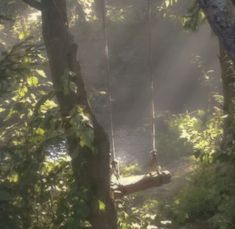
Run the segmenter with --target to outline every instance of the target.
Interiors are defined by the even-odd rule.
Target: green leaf
[[[99,209],[101,211],[105,211],[106,207],[105,203],[103,201],[99,200],[98,199]]]
[[[12,174],[9,178],[10,183],[11,182],[15,182],[14,183],[18,182],[19,178],[18,174],[14,173],[16,174]]]
[[[35,71],[39,74],[38,75],[44,78],[46,78],[46,75],[44,71],[40,69],[38,69]]]
[[[39,82],[38,78],[34,76],[30,76],[32,77],[27,78],[27,82],[29,85],[30,86],[37,86]]]
[[[6,109],[5,108],[1,108],[0,106],[0,113],[4,112]]]
[[[21,40],[25,39],[28,34],[24,31],[23,31],[19,33],[18,38]]]
[[[43,136],[45,134],[45,130],[41,128],[37,128],[35,132],[37,134],[41,136]]]
[[[58,107],[58,105],[52,100],[47,100],[41,107],[41,111],[44,113],[51,109]]]
[[[28,91],[28,88],[25,86],[21,88],[17,91],[18,96],[20,97],[24,97]]]

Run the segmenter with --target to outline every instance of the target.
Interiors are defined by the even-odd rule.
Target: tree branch
[[[42,6],[41,3],[36,0],[21,0],[33,8],[37,9],[38,10],[42,10]]]

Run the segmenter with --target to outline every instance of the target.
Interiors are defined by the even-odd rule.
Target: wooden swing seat
[[[171,181],[171,175],[169,171],[165,170],[166,171],[162,171],[159,173],[148,174],[142,175],[137,175],[121,178],[119,180],[119,184],[118,184],[114,187],[113,188],[114,197],[117,198],[123,197],[123,196],[131,194],[151,188],[162,186],[162,185],[167,184]]]

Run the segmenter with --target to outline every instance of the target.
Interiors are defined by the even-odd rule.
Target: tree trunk
[[[233,62],[229,56],[228,55],[222,44],[220,42],[220,56],[221,74],[223,90],[224,104],[223,109],[226,116],[224,123],[224,130],[222,143],[221,147],[224,153],[228,149],[231,151],[232,148],[234,148],[234,142],[233,144],[235,138],[234,133],[234,122],[235,106],[234,108],[235,102],[235,67]]]
[[[220,41],[223,45],[228,54],[232,59],[234,62],[235,60],[235,15],[234,0],[198,0],[200,5],[204,12],[212,29],[218,37]]]
[[[68,25],[66,7],[66,0],[42,0],[42,30],[48,56],[52,79],[64,124],[64,128],[67,140],[68,150],[72,160],[72,166],[78,189],[78,197],[85,200],[86,209],[88,208],[87,214],[83,213],[80,219],[82,221],[88,220],[94,229],[113,229],[117,228],[116,223],[116,214],[113,201],[110,195],[109,146],[108,139],[103,129],[97,121],[88,103],[87,97],[77,58],[77,46],[74,41],[68,30]],[[89,133],[87,138],[83,137],[84,132]],[[81,126],[85,127],[81,132]],[[81,116],[85,117],[83,121]]]
[[[234,88],[235,80],[235,67],[233,61],[229,57],[224,49],[222,44],[220,44],[220,58],[221,72],[222,84],[223,88],[224,104],[223,111],[224,109],[225,114],[231,115],[234,114],[234,106],[233,101],[235,98],[235,86]]]

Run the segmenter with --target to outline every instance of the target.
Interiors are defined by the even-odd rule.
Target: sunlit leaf
[[[28,35],[25,31],[21,31],[18,36],[18,37],[20,40],[24,40],[27,36]]]
[[[18,174],[14,174],[9,177],[9,181],[14,183],[18,182],[19,178]]]
[[[43,114],[44,113],[51,109],[58,107],[58,105],[52,100],[48,100],[41,106],[41,110]]]
[[[32,77],[27,78],[27,82],[29,85],[30,86],[37,86],[39,82],[38,78],[34,76],[30,76]]]
[[[41,136],[43,136],[45,134],[45,130],[41,128],[37,128],[35,132],[37,134]]]
[[[28,88],[25,86],[24,86],[17,91],[19,93],[17,93],[19,97],[24,97],[28,91]]]
[[[99,209],[101,211],[105,211],[106,207],[105,203],[103,201],[99,200],[98,199]]]
[[[46,78],[46,75],[44,71],[40,69],[36,69],[36,71],[38,74],[40,76],[44,78]]]

